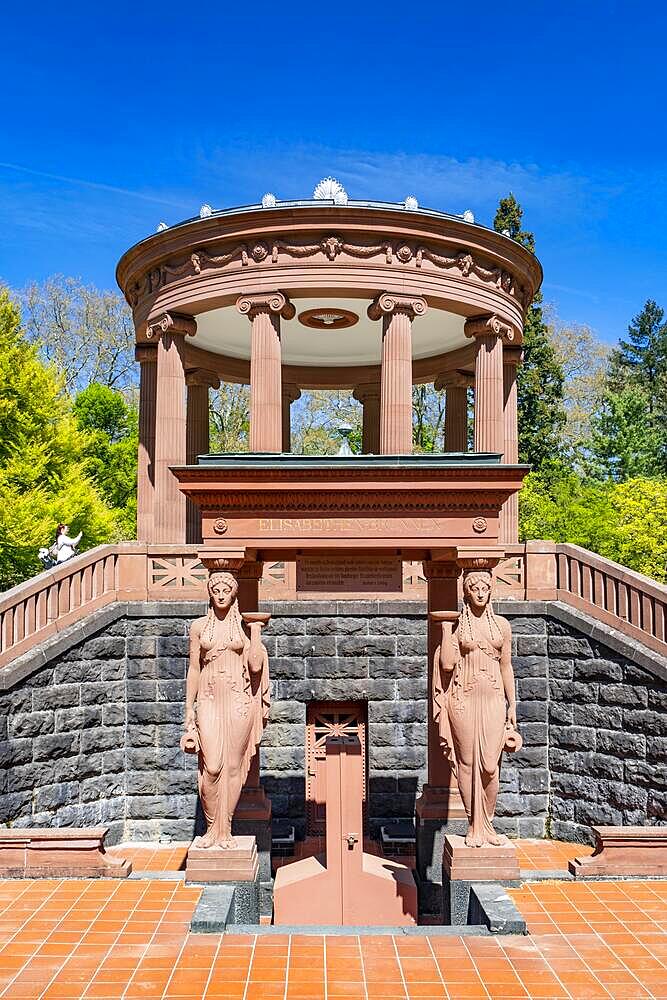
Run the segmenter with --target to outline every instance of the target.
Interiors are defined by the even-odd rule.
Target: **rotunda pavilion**
[[[518,242],[474,222],[470,213],[458,216],[418,207],[414,197],[398,204],[350,200],[336,181],[319,184],[312,200],[282,202],[267,194],[262,204],[217,211],[204,207],[201,216],[160,230],[128,250],[118,264],[117,279],[133,311],[140,368],[140,447],[138,497],[138,539],[150,543],[198,542],[201,538],[199,512],[181,490],[171,469],[191,464],[209,451],[208,391],[223,381],[250,385],[249,446],[250,453],[290,453],[290,407],[304,389],[350,389],[363,407],[363,453],[406,456],[412,452],[412,385],[431,382],[447,393],[443,453],[468,451],[469,388],[474,398],[474,453],[493,454],[506,465],[517,462],[516,371],[520,362],[524,315],[543,277],[538,260]],[[517,541],[517,505],[515,492],[505,501],[500,517],[499,542]]]

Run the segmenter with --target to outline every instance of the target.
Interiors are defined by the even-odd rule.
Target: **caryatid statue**
[[[180,743],[185,752],[199,754],[198,780],[199,794],[207,825],[206,833],[193,842],[193,848],[233,848],[237,845],[232,835],[232,820],[252,759],[258,748],[269,713],[269,683],[267,650],[261,640],[261,629],[271,616],[259,613],[240,614],[237,598],[238,583],[232,572],[214,569],[210,572],[208,587],[210,605],[207,615],[194,621],[190,629],[190,648],[186,687],[185,731]],[[244,629],[242,619],[249,627],[249,637]]]
[[[431,617],[442,622],[442,640],[435,652],[433,668],[434,717],[438,725],[441,745],[452,766],[468,818],[468,828],[464,843],[470,847],[505,844],[507,839],[496,833],[492,824],[498,792],[500,759],[503,749],[513,752],[521,748],[522,740],[516,729],[516,707],[515,684],[511,658],[511,629],[508,621],[494,613],[491,603],[492,573],[487,569],[465,571],[463,584],[464,602],[463,612],[434,612]]]

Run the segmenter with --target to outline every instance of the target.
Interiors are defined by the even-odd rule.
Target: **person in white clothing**
[[[61,563],[67,560],[76,554],[76,547],[79,543],[82,537],[82,531],[76,537],[72,538],[68,536],[69,525],[61,523],[57,528],[54,546],[56,557],[56,562]]]

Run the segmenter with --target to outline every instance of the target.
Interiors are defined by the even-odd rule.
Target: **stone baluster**
[[[381,370],[380,426],[380,454],[411,454],[412,448],[412,324],[415,317],[424,315],[427,308],[426,300],[419,296],[402,296],[383,292],[370,305],[367,312],[370,320],[383,320]]]
[[[248,316],[252,324],[250,372],[250,425],[249,444],[251,452],[281,452],[283,445],[283,416],[280,327],[280,318],[291,319],[295,314],[295,308],[281,291],[239,296],[236,304],[238,311]]]
[[[156,418],[154,520],[153,541],[160,543],[184,543],[186,536],[186,507],[184,494],[179,490],[178,483],[169,468],[186,464],[186,400],[184,358],[186,336],[195,336],[196,324],[192,317],[167,312],[148,324],[147,335],[149,339],[157,338]]]

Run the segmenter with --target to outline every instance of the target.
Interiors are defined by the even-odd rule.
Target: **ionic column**
[[[288,383],[282,383],[282,453],[289,453],[291,450],[291,404],[300,398],[301,394],[299,387],[294,384]]]
[[[209,452],[209,388],[218,388],[221,382],[215,373],[201,369],[187,371],[185,378],[187,389],[186,416],[186,464],[195,464],[198,456]],[[188,543],[201,543],[201,511],[191,499],[186,498],[186,539]]]
[[[380,454],[412,454],[412,354],[411,331],[414,318],[425,314],[427,307],[426,301],[420,296],[398,296],[385,292],[380,294],[368,308],[368,315],[371,320],[383,319],[381,375],[380,421]]]
[[[136,347],[135,356],[140,365],[139,410],[139,434],[137,480],[137,540],[144,542],[152,542],[154,537],[155,454],[156,397],[157,375],[157,349],[151,345],[141,345]]]
[[[476,338],[475,377],[475,399],[474,452],[504,453],[503,394],[503,338],[510,341],[514,339],[514,332],[511,326],[494,315],[477,317],[467,320],[464,327],[466,336]]]
[[[248,316],[252,324],[250,374],[250,422],[249,447],[251,452],[280,452],[282,448],[283,418],[282,413],[280,316],[290,320],[295,314],[294,307],[282,292],[275,292],[244,295],[238,298],[236,305],[239,312]]]
[[[186,401],[184,360],[185,336],[195,336],[196,324],[192,317],[166,312],[148,326],[147,335],[149,339],[157,338],[156,428],[155,455],[154,540],[159,543],[184,543],[186,538],[186,514],[185,497],[178,487],[178,483],[169,468],[186,464]]]
[[[380,454],[380,396],[381,390],[379,384],[364,384],[356,387],[353,392],[353,397],[362,404],[363,411],[362,424],[362,454]]]
[[[444,452],[466,452],[468,448],[468,389],[472,380],[462,372],[450,372],[442,375],[436,380],[434,386],[436,390],[444,389],[446,394],[445,407]]]
[[[522,359],[521,348],[504,346],[503,351],[504,421],[504,464],[514,464],[518,462],[518,420],[517,397],[517,369]],[[499,519],[499,543],[514,544],[519,541],[518,493],[514,493],[502,506]]]

